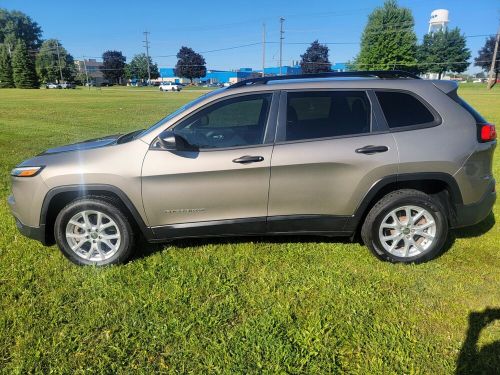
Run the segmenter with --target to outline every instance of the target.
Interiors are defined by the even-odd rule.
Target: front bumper
[[[493,187],[489,188],[486,194],[477,202],[472,204],[466,205],[461,204],[455,205],[455,219],[452,227],[457,228],[475,225],[485,219],[492,210],[496,200],[496,193],[494,189],[494,181],[493,183]]]
[[[14,197],[10,195],[7,200],[11,210],[11,212],[14,217],[16,222],[16,226],[20,233],[27,237],[41,242],[42,244],[47,245],[46,236],[45,225],[43,224],[38,227],[34,227],[28,226],[22,223],[17,216],[16,211],[16,205]]]

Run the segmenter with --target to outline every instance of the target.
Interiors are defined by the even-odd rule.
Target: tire
[[[364,243],[379,259],[395,263],[421,263],[434,258],[442,252],[448,233],[448,223],[442,205],[426,194],[420,191],[408,189],[393,191],[386,195],[371,208],[362,226],[361,235]],[[411,221],[407,220],[409,211]]]
[[[56,242],[64,255],[72,262],[79,265],[88,265],[103,266],[124,263],[131,256],[134,245],[135,236],[129,221],[122,211],[112,202],[100,197],[84,197],[71,202],[62,209],[57,216],[54,227],[54,233]],[[98,225],[99,216],[101,225]]]

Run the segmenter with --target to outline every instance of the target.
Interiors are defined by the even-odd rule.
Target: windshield
[[[203,95],[192,101],[179,108],[149,128],[139,133],[134,137],[135,139],[146,135],[154,131],[162,126],[173,118],[185,111],[191,108],[209,97],[214,95],[224,89],[215,90]]]

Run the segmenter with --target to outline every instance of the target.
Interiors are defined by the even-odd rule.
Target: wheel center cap
[[[410,229],[408,228],[404,228],[402,232],[404,232],[402,233],[406,235],[410,234]]]
[[[94,232],[91,233],[91,238],[93,239],[97,239],[98,235],[98,233]]]

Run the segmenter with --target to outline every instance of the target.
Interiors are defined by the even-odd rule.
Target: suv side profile
[[[372,71],[254,78],[209,93],[184,106],[148,129],[55,148],[19,164],[12,172],[12,194],[8,200],[19,230],[26,235],[48,245],[56,242],[66,257],[79,265],[104,265],[122,263],[131,256],[137,234],[152,242],[163,242],[178,238],[218,236],[299,234],[354,237],[359,232],[367,247],[382,260],[405,263],[423,262],[435,257],[442,251],[449,229],[476,224],[489,215],[496,198],[492,161],[496,140],[495,127],[487,122],[457,95],[457,86],[455,82],[423,80],[403,71]]]

